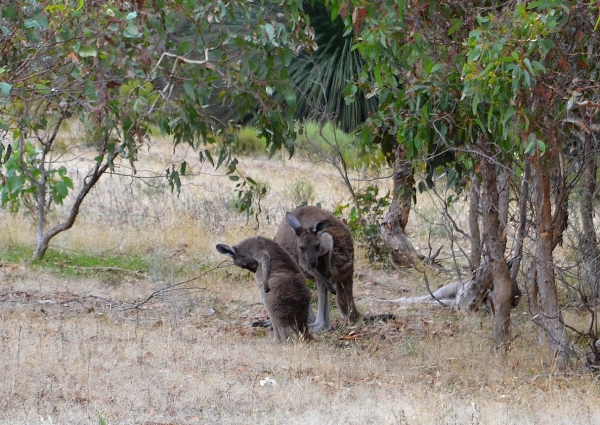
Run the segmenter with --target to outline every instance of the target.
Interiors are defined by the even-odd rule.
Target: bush
[[[379,148],[363,145],[358,137],[346,133],[330,124],[326,124],[321,126],[317,123],[307,123],[296,139],[296,148],[307,156],[309,160],[321,160],[325,157],[332,158],[336,153],[336,149],[339,149],[347,166],[352,169],[377,169],[385,164],[385,159]]]
[[[315,189],[313,184],[307,179],[303,177],[301,177],[292,181],[291,187],[287,188],[284,192],[284,197],[296,206],[301,206],[306,205],[313,204],[315,199]]]
[[[379,187],[372,185],[357,193],[360,215],[355,206],[350,207],[348,204],[337,207],[333,213],[337,216],[342,216],[345,210],[349,209],[349,214],[347,219],[347,223],[355,241],[359,245],[365,248],[370,263],[385,262],[389,257],[389,252],[381,240],[379,233],[380,222],[390,204],[388,200],[389,193],[379,198]]]

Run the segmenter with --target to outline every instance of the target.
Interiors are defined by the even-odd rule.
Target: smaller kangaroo
[[[274,337],[277,342],[282,342],[287,339],[292,331],[306,341],[311,339],[308,326],[311,293],[306,284],[304,275],[298,265],[286,251],[275,242],[266,238],[258,236],[247,239],[232,247],[227,245],[221,244],[216,245],[217,252],[232,257],[235,265],[255,273],[255,278],[261,300],[267,311],[273,325]]]

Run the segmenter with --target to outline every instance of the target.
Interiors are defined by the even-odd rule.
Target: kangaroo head
[[[308,267],[312,269],[316,267],[318,263],[318,257],[322,254],[321,239],[321,235],[329,224],[329,220],[321,220],[306,228],[304,228],[294,216],[288,212],[286,215],[286,220],[297,236],[297,242],[298,254],[304,261]]]
[[[236,247],[232,247],[224,244],[217,244],[216,247],[217,251],[222,254],[227,255],[233,258],[234,264],[244,269],[246,269],[256,274],[257,269],[259,265],[257,261],[251,255],[245,254],[236,249]]]

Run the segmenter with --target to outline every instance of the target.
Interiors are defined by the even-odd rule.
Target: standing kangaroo
[[[331,330],[330,307],[327,290],[335,294],[338,307],[343,315],[353,322],[360,317],[353,298],[353,283],[354,251],[352,237],[347,225],[330,213],[314,206],[305,206],[286,213],[286,222],[281,223],[275,237],[275,241],[288,251],[298,263],[307,277],[315,281],[317,285],[318,301],[318,309],[316,321],[309,325],[312,331],[325,330]]]
[[[222,244],[215,245],[218,252],[232,257],[235,265],[255,273],[255,278],[259,291],[260,297],[270,317],[273,327],[275,340],[280,343],[290,337],[290,329],[306,341],[311,339],[308,327],[308,321],[311,293],[306,284],[305,278],[300,268],[288,253],[276,243],[263,237],[254,237],[245,240],[233,247]]]

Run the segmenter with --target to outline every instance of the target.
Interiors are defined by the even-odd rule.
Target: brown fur
[[[296,209],[290,213],[297,219],[302,228],[295,232],[287,220],[280,225],[275,236],[275,241],[288,251],[301,267],[303,272],[311,279],[326,286],[334,285],[337,304],[343,315],[353,322],[358,319],[359,313],[355,305],[353,294],[354,249],[352,237],[348,227],[331,213],[314,206],[304,206]],[[323,233],[329,234],[333,239],[333,251],[324,253],[321,246]],[[318,261],[314,268],[310,268],[311,246],[314,254],[317,251]],[[319,306],[324,305],[320,296],[328,297],[327,291],[319,291]],[[318,318],[328,317],[328,311],[323,317],[324,312],[319,311]],[[331,327],[327,323],[325,328]],[[326,266],[330,261],[330,267]],[[300,248],[304,248],[304,253]]]
[[[302,272],[298,265],[286,251],[276,243],[263,237],[253,237],[243,241],[233,247],[221,244],[217,245],[217,249],[220,253],[231,256],[237,266],[254,272],[261,299],[271,319],[273,327],[275,340],[281,342],[289,337],[291,330],[305,340],[311,339],[308,329],[308,318],[311,295]]]

